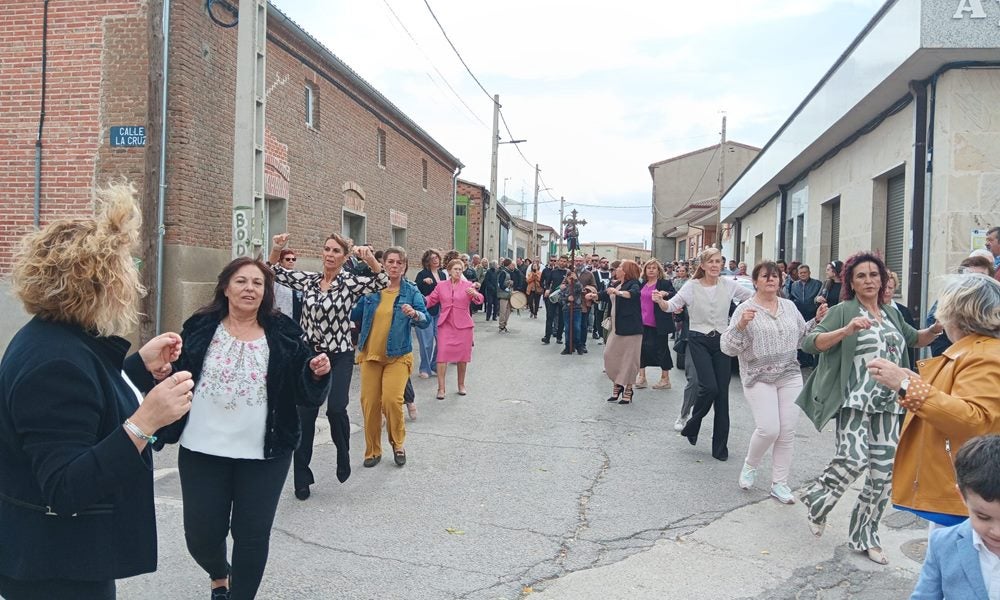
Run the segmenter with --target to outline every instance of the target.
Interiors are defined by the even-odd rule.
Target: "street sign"
[[[144,147],[146,142],[146,131],[145,126],[112,126],[110,129],[110,137],[111,147]]]

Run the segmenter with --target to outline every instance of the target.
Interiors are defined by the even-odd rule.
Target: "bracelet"
[[[145,433],[137,426],[128,419],[123,422],[123,427],[137,438],[149,444],[154,444],[158,438],[154,435],[148,435]]]

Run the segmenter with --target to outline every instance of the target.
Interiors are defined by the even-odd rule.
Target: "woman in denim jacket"
[[[352,309],[351,319],[361,322],[356,362],[360,365],[361,385],[361,401],[365,434],[365,467],[374,467],[381,460],[381,415],[385,415],[389,440],[393,450],[395,464],[400,467],[406,464],[404,411],[404,391],[413,366],[410,326],[412,321],[420,329],[428,327],[430,320],[423,296],[415,284],[403,279],[406,262],[406,252],[400,247],[389,247],[383,254],[384,267],[389,277],[389,285],[381,291],[364,296]]]

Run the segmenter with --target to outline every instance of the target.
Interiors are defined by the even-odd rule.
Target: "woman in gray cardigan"
[[[864,473],[866,479],[851,516],[849,546],[879,564],[888,564],[878,536],[878,524],[889,500],[894,456],[899,437],[899,427],[903,410],[896,401],[897,394],[906,391],[885,388],[869,375],[867,365],[879,357],[900,366],[908,364],[908,347],[926,347],[940,332],[940,326],[919,331],[908,325],[894,306],[880,304],[889,275],[881,259],[870,253],[859,253],[847,260],[844,269],[842,299],[802,342],[802,350],[820,356],[818,365],[809,378],[796,401],[819,431],[831,419],[836,418],[836,454],[820,476],[802,491],[801,500],[807,506],[810,529],[817,537],[823,533],[827,516],[851,483]]]

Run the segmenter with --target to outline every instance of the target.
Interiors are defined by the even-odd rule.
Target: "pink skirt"
[[[437,332],[437,362],[448,363],[471,362],[474,328],[456,328],[449,322],[439,322]]]

